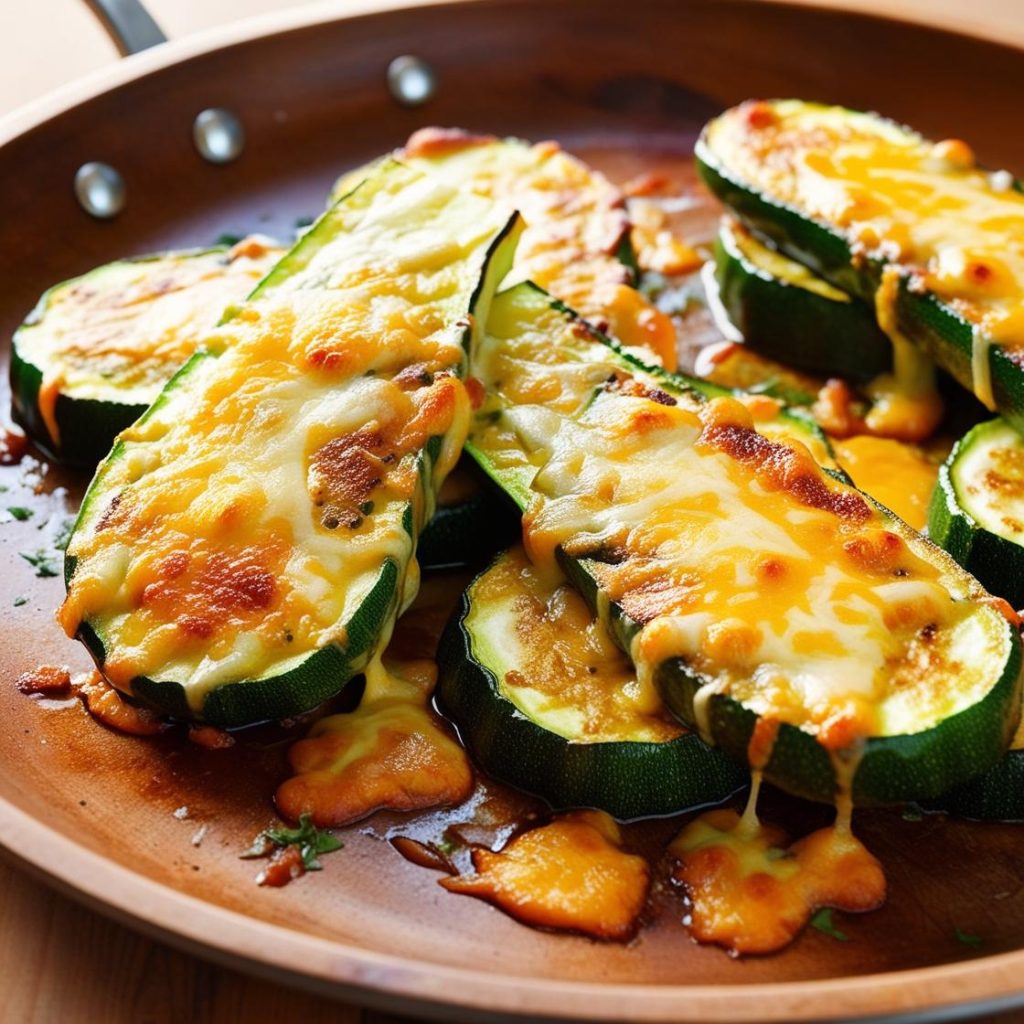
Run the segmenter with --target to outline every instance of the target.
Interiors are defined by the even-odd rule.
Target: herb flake
[[[834,939],[843,942],[849,941],[849,936],[834,925],[832,918],[832,908],[825,907],[817,911],[811,919],[810,923],[812,927]]]
[[[964,932],[958,926],[954,926],[954,934],[957,941],[963,945],[975,948],[979,947],[983,944],[983,940],[980,936]]]
[[[19,552],[20,557],[35,569],[35,575],[39,578],[51,578],[59,575],[57,568],[53,564],[53,554],[46,550],[40,550],[33,553],[25,552]]]
[[[23,522],[32,517],[33,513],[32,509],[21,506],[8,506],[7,511],[16,521]]]
[[[28,603],[28,598],[25,596],[19,596],[14,599],[13,604],[14,607],[21,607]]]
[[[243,859],[253,859],[267,856],[275,848],[298,847],[306,871],[322,870],[318,856],[338,850],[344,846],[343,842],[329,832],[318,829],[311,821],[309,814],[304,814],[300,817],[298,828],[274,827],[263,830],[256,838],[252,846],[239,857]]]

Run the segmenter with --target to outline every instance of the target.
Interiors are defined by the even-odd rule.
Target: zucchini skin
[[[873,306],[887,262],[872,256],[854,253],[841,231],[763,193],[742,180],[721,161],[710,146],[706,127],[695,146],[695,163],[699,175],[711,192],[756,234],[768,239],[782,252],[801,263],[838,288]],[[900,276],[893,306],[897,327],[965,388],[973,393],[972,359],[974,332],[972,324],[932,292],[911,290],[907,275]],[[1020,430],[1024,430],[1024,373],[1002,346],[992,345],[988,350],[992,392],[996,408]]]
[[[1024,750],[1014,748],[1008,751],[997,764],[973,779],[951,790],[929,805],[929,809],[941,810],[970,820],[1017,823],[1024,822]]]
[[[959,440],[940,469],[938,482],[929,511],[928,531],[932,540],[943,548],[990,592],[1004,598],[1015,608],[1024,607],[1024,547],[985,528],[963,505],[958,495],[953,476],[956,464],[970,446],[983,441],[985,433],[1000,421],[978,424]]]
[[[757,249],[763,244],[755,239],[738,240],[729,226],[723,224],[714,245],[715,271],[720,300],[729,317],[751,348],[799,370],[822,376],[837,375],[862,384],[891,369],[891,343],[878,326],[871,308],[857,300],[839,301],[825,297],[758,264]]]
[[[441,711],[454,725],[477,765],[492,777],[546,800],[556,809],[588,807],[601,809],[620,820],[665,816],[720,803],[747,786],[750,777],[745,769],[726,755],[705,745],[692,731],[664,743],[616,741],[599,743],[571,742],[533,722],[498,690],[498,681],[493,671],[474,657],[472,640],[465,621],[470,609],[472,586],[464,593],[441,638],[438,654],[439,676],[435,698]]]
[[[519,517],[504,496],[497,493],[488,481],[485,488],[465,501],[449,506],[440,506],[421,534],[417,546],[417,560],[424,571],[460,568],[476,569],[491,559],[498,550],[514,542],[521,532]]]

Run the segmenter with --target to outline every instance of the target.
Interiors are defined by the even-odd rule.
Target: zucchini
[[[995,419],[976,425],[954,447],[939,473],[939,484],[933,496],[928,523],[929,535],[990,591],[1006,600],[1016,609],[1024,606],[1024,440],[1005,420]]]
[[[975,778],[951,790],[931,805],[931,809],[942,810],[965,818],[983,821],[1024,822],[1024,728],[1019,728],[1011,743],[1010,748],[996,764]]]
[[[807,268],[766,245],[736,220],[724,217],[715,245],[715,275],[719,298],[728,317],[750,347],[771,358],[805,372],[825,376],[839,376],[856,383],[866,383],[890,369],[893,355],[888,337],[880,330],[870,307],[813,275]]]
[[[14,417],[48,456],[69,464],[93,467],[110,449],[117,434],[132,424],[154,400],[171,376],[191,356],[201,338],[216,324],[225,308],[243,299],[285,251],[254,236],[235,245],[171,252],[115,261],[48,289],[13,337],[10,373]]]
[[[491,776],[546,799],[555,809],[586,807],[602,809],[621,820],[672,814],[721,802],[746,785],[747,773],[732,759],[708,746],[659,708],[650,711],[636,708],[636,673],[579,596],[562,580],[539,575],[519,547],[504,552],[467,588],[441,639],[437,699],[440,709],[454,724],[477,765]]]
[[[1024,375],[1013,344],[1020,340],[1024,278],[1024,198],[1017,183],[1005,172],[990,174],[976,167],[969,147],[955,139],[933,144],[914,132],[879,116],[794,100],[747,103],[725,112],[706,126],[696,146],[697,169],[710,189],[751,229],[836,287],[876,307],[880,324],[897,345],[894,361],[905,363],[908,375],[924,371],[911,355],[915,348],[935,361],[991,409],[998,410],[1019,429],[1024,429]]]
[[[638,667],[638,679],[653,705],[658,696],[685,724],[736,757],[763,764],[765,778],[794,794],[828,802],[847,792],[860,804],[932,798],[991,766],[1006,748],[1020,716],[1020,636],[973,579],[946,554],[846,483],[821,470],[803,447],[787,439],[770,441],[753,428],[750,414],[734,399],[656,386],[648,370],[628,368],[590,328],[534,287],[522,286],[498,295],[471,367],[489,394],[473,426],[468,450],[524,511],[524,539],[534,562],[558,563]]]
[[[314,707],[343,688],[385,644],[395,617],[417,592],[416,538],[432,511],[436,492],[461,451],[471,409],[463,382],[469,340],[486,318],[493,289],[509,270],[520,221],[482,199],[392,162],[326,213],[176,375],[141,419],[122,434],[88,490],[68,545],[65,566],[68,595],[59,615],[66,631],[84,641],[110,683],[165,713],[231,727],[289,716]]]

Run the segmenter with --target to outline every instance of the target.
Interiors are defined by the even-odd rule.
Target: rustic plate
[[[1024,861],[1016,828],[863,815],[862,835],[888,868],[892,897],[881,912],[842,921],[851,941],[842,943],[812,930],[779,957],[738,961],[691,943],[678,920],[682,907],[666,894],[656,899],[650,927],[626,947],[529,931],[479,902],[444,894],[430,872],[404,862],[385,841],[400,819],[383,815],[348,831],[345,850],[326,858],[324,873],[279,891],[255,888],[253,865],[236,857],[246,840],[268,822],[282,751],[273,743],[246,742],[227,754],[200,751],[173,737],[147,744],[115,735],[90,722],[77,704],[51,708],[17,694],[10,681],[43,660],[85,667],[85,656],[52,622],[61,582],[37,578],[20,553],[48,549],[81,492],[82,479],[51,472],[32,459],[0,471],[1,505],[32,505],[33,518],[0,524],[0,819],[0,841],[12,857],[73,895],[141,929],[214,958],[339,995],[449,1018],[520,1013],[536,1018],[729,1021],[866,1016],[1024,1003]],[[656,163],[683,174],[695,131],[709,114],[748,95],[798,95],[881,109],[934,135],[967,134],[987,164],[1024,168],[1024,136],[1018,130],[1024,59],[1016,49],[859,15],[740,0],[633,0],[626,9],[610,0],[483,0],[458,4],[347,4],[344,18],[310,13],[143,53],[0,124],[0,219],[4,237],[0,336],[6,338],[46,285],[121,254],[195,243],[252,228],[287,237],[299,217],[317,212],[335,173],[399,143],[418,125],[436,123],[560,140],[622,177]],[[207,106],[231,107],[248,126],[249,144],[242,159],[223,168],[204,164],[191,145],[193,114]],[[130,191],[126,212],[110,223],[92,220],[76,206],[70,183],[78,165],[105,159],[123,171]],[[389,97],[383,76],[390,59],[407,52],[427,57],[439,74],[439,95],[423,109],[401,109]],[[809,824],[817,812],[780,803],[778,814]],[[956,928],[984,938],[978,949],[957,943]],[[496,797],[491,818],[506,813]]]

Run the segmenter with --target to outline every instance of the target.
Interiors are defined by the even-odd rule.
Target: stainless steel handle
[[[167,37],[140,0],[85,0],[86,4],[98,17],[124,57],[166,42]]]

